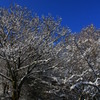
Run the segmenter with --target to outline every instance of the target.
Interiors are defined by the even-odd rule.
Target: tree
[[[68,73],[67,77],[66,80],[66,84],[70,83],[71,84],[70,88],[73,94],[73,90],[75,94],[75,95],[81,99],[94,99],[92,98],[99,100],[100,98],[98,98],[100,95],[100,82],[99,84],[100,78],[99,79],[100,75],[99,69],[100,71],[99,65],[100,51],[99,47],[100,47],[99,41],[100,37],[100,30],[96,30],[96,28],[92,25],[91,25],[81,31],[80,34],[77,34],[71,35],[69,39],[67,39],[68,46],[67,47],[69,53],[65,53],[68,55],[66,55],[69,59],[70,60],[66,60],[66,65],[70,66],[66,68],[68,68],[68,72],[70,71],[72,73]]]
[[[40,18],[37,16],[36,15],[33,17],[30,11],[27,10],[27,8],[22,8],[21,6],[17,5],[13,6],[12,5],[9,9],[1,8],[0,11],[0,61],[1,59],[0,65],[2,69],[2,72],[0,72],[0,76],[2,76],[2,81],[4,84],[6,80],[7,84],[5,85],[9,86],[9,91],[4,85],[4,91],[7,91],[12,100],[19,100],[23,84],[26,82],[29,77],[33,75],[34,79],[38,79],[39,73],[43,73],[47,71],[47,70],[54,69],[56,66],[58,62],[54,63],[53,61],[57,61],[57,54],[62,50],[57,51],[56,47],[59,45],[58,47],[62,49],[61,44],[63,43],[53,44],[64,36],[65,38],[69,32],[69,29],[60,26],[60,19],[56,20],[54,20],[54,18],[50,16],[44,17],[46,16],[42,16],[42,18]]]

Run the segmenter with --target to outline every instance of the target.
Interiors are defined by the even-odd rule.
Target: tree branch
[[[0,76],[4,77],[5,78],[10,81],[12,81],[12,79],[11,79],[5,75],[1,73],[0,72]]]
[[[19,71],[23,69],[29,68],[31,66],[35,64],[41,63],[45,63],[49,61],[51,58],[48,59],[35,61],[33,62],[29,65],[27,65],[16,70]]]
[[[100,93],[100,88],[93,83],[91,82],[81,82],[77,83],[70,87],[71,90],[75,89],[77,86],[77,88],[82,85],[89,85],[95,87]]]

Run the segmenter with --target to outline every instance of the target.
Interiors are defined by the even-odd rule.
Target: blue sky
[[[22,6],[26,6],[28,9],[34,11],[32,12],[36,12],[39,16],[44,15],[48,15],[48,13],[49,13],[56,18],[58,16],[62,18],[62,23],[60,23],[64,26],[68,26],[72,31],[73,32],[80,32],[81,29],[91,24],[94,24],[98,29],[100,26],[100,0],[0,0],[0,6],[4,7],[8,7],[12,2],[12,4],[16,3]]]

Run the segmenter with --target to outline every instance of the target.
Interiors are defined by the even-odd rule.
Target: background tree
[[[100,67],[99,68],[100,62],[99,60],[100,56],[100,46],[99,42],[100,36],[100,31],[96,29],[93,25],[91,25],[81,31],[79,34],[75,34],[71,35],[69,39],[67,37],[67,45],[68,43],[67,49],[68,49],[64,58],[66,58],[66,63],[67,67],[66,67],[68,71],[67,72],[67,76],[65,80],[67,85],[69,82],[70,86],[69,86],[72,91],[73,90],[71,93],[75,93],[76,97],[77,97],[83,100],[84,99],[91,99],[96,98],[94,99],[99,100],[100,94],[100,71],[99,73]]]

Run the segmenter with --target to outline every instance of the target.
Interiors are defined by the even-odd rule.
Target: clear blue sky
[[[73,32],[78,32],[82,29],[81,28],[88,26],[86,25],[94,24],[98,29],[100,26],[100,0],[0,0],[0,6],[7,7],[12,3],[16,3],[22,6],[24,6],[29,7],[27,8],[37,13],[39,16],[44,15],[48,15],[49,12],[52,16],[56,17],[57,16],[58,16],[62,18],[62,23],[60,23],[64,26],[68,26],[72,31]]]

